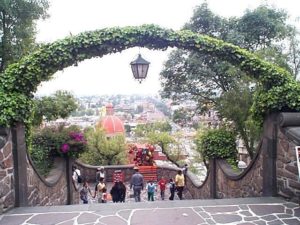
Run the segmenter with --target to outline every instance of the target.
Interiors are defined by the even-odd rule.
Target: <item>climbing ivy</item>
[[[263,116],[271,112],[282,111],[300,111],[300,104],[299,85],[287,71],[260,59],[256,55],[252,54],[245,50],[231,44],[203,35],[197,34],[187,30],[175,31],[168,29],[164,29],[154,25],[145,25],[136,27],[127,27],[121,28],[117,27],[98,30],[90,32],[85,32],[75,36],[71,36],[53,43],[45,45],[35,52],[23,58],[18,62],[9,66],[0,76],[0,125],[9,126],[16,122],[21,122],[27,119],[30,114],[31,106],[31,100],[39,84],[43,81],[49,80],[53,74],[57,71],[76,64],[81,61],[95,57],[100,57],[137,46],[163,50],[172,47],[196,51],[217,57],[221,60],[227,61],[239,67],[243,71],[257,80],[261,87],[256,96],[252,111],[259,116]]]

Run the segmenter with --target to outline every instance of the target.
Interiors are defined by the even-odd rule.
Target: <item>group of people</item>
[[[169,200],[174,200],[175,194],[177,192],[178,197],[181,201],[183,198],[183,192],[185,184],[185,178],[187,171],[187,165],[182,169],[178,170],[174,180],[171,177],[168,181],[162,176],[156,185],[152,180],[148,182],[145,187],[147,192],[148,197],[148,201],[154,201],[155,192],[157,192],[159,186],[161,200],[165,200],[165,192],[168,185],[170,192]],[[79,192],[80,194],[80,198],[84,204],[88,204],[88,195],[95,199],[97,197],[99,203],[106,203],[108,199],[107,187],[105,181],[106,176],[105,172],[104,167],[98,167],[96,174],[96,182],[94,191],[94,195],[92,192],[87,181],[85,179]],[[139,173],[139,169],[136,165],[134,168],[135,172],[131,178],[130,185],[130,189],[133,189],[134,198],[136,202],[141,202],[141,193],[144,188],[144,179],[143,174]],[[113,185],[110,191],[111,200],[114,202],[125,202],[126,194],[126,187],[121,180],[115,180]],[[74,182],[80,183],[81,175],[80,170],[73,166],[73,173],[72,177]]]
[[[88,197],[89,193],[90,195],[94,200],[97,196],[98,202],[99,203],[105,203],[108,201],[108,197],[107,188],[105,181],[106,176],[105,171],[103,166],[97,168],[96,176],[95,180],[96,180],[95,188],[94,189],[94,193],[92,193],[92,191],[87,181],[83,179],[82,186],[83,187],[79,188],[81,182],[79,182],[81,178],[81,173],[79,169],[75,167],[74,165],[72,169],[73,171],[72,179],[76,189],[80,189],[79,194],[80,192],[80,199],[82,200],[83,204],[88,204]],[[113,202],[125,202],[126,190],[126,188],[123,182],[119,180],[116,180],[112,188],[111,189],[110,193]]]
[[[171,177],[167,183],[167,180],[163,177],[161,177],[157,184],[157,186],[153,181],[149,181],[146,186],[146,189],[148,197],[148,201],[154,201],[154,196],[158,186],[160,190],[160,196],[163,201],[165,198],[165,193],[167,185],[169,186],[170,193],[169,200],[174,200],[175,194],[176,191],[178,196],[178,197],[181,201],[183,198],[183,192],[185,184],[185,179],[187,172],[187,164],[186,164],[183,169],[178,170],[174,181]],[[131,178],[130,187],[130,189],[133,189],[134,197],[136,202],[140,202],[141,200],[141,192],[144,188],[144,180],[143,176],[140,172],[139,174],[139,169],[136,165],[136,167],[134,167],[135,172]]]

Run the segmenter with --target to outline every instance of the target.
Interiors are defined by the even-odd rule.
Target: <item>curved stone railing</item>
[[[0,213],[1,213],[13,207],[23,206],[52,205],[63,205],[72,203],[72,199],[78,199],[78,196],[72,196],[73,191],[70,182],[71,177],[69,176],[71,168],[70,167],[67,160],[61,159],[55,160],[55,167],[46,178],[43,178],[37,171],[26,150],[25,137],[25,130],[23,125],[16,125],[16,127],[9,129],[5,129],[8,134],[5,138],[6,142],[0,149]]]
[[[66,173],[65,174],[66,168],[66,160],[60,157],[55,158],[54,161],[53,167],[50,171],[48,175],[46,177],[42,176],[36,168],[34,163],[31,158],[27,150],[27,154],[29,166],[31,166],[34,172],[41,182],[45,184],[46,186],[51,187],[55,186]]]
[[[300,113],[295,113],[282,116],[283,120],[278,119],[278,115],[271,115],[265,120],[263,137],[258,149],[258,153],[248,167],[243,172],[233,171],[224,160],[211,160],[205,181],[201,183],[194,179],[190,172],[187,172],[185,194],[186,198],[196,198],[200,199],[211,198],[229,198],[240,197],[273,196],[280,195],[288,198],[294,201],[299,201],[300,191],[300,181],[297,166],[295,149],[295,145],[300,144],[297,141],[299,137],[297,129],[293,129],[293,135],[290,135],[291,128],[299,128],[299,123]],[[66,159],[58,159],[55,163],[56,167],[47,178],[41,177],[35,168],[26,151],[24,126],[18,125],[5,133],[5,140],[4,144],[0,150],[0,213],[8,209],[16,206],[57,205],[69,204],[78,202],[78,192],[76,192],[71,184],[71,168],[72,164],[76,164],[81,170],[84,177],[90,182],[94,182],[97,166],[90,166],[77,161],[73,162]],[[129,181],[133,173],[133,165],[117,166],[105,166],[108,182],[113,180],[113,175],[115,170],[120,170],[123,172],[125,181]],[[174,178],[177,172],[177,168],[166,166],[160,166],[157,170],[159,179],[162,175],[167,179],[171,177]]]
[[[32,161],[31,160],[29,155],[27,155],[27,174],[28,196],[28,205],[33,206],[56,205],[60,205],[67,204],[67,194],[68,190],[67,190],[66,167],[66,160],[62,158],[57,158],[54,162],[54,166],[47,177],[45,178],[40,175],[36,169]],[[47,195],[44,194],[47,193]]]
[[[185,198],[190,199],[224,198],[245,197],[262,196],[262,160],[261,153],[262,141],[258,147],[257,153],[247,168],[243,171],[233,171],[227,162],[223,160],[216,160],[214,167],[210,161],[210,167],[207,172],[207,176],[203,182],[199,182],[189,170],[186,177]],[[133,168],[134,165],[115,165],[111,166],[104,166],[106,172],[107,182],[111,182],[113,179],[113,174],[115,170],[121,170],[124,176],[125,181],[129,182],[132,175],[134,173]],[[79,161],[76,161],[77,167],[81,170],[84,177],[88,182],[95,182],[95,175],[98,167],[85,164]],[[163,177],[167,179],[172,178],[174,179],[179,168],[166,165],[157,167],[158,178]],[[211,172],[215,169],[215,175]]]

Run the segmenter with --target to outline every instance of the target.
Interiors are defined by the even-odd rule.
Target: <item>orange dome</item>
[[[123,122],[117,116],[111,115],[106,115],[100,122],[101,126],[105,129],[106,133],[108,136],[112,136],[118,134],[124,134],[125,130]]]

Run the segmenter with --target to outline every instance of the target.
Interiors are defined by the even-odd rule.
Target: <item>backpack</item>
[[[82,177],[78,175],[78,180],[77,178],[78,183],[82,183]]]
[[[78,175],[78,174],[75,170],[76,175],[77,173],[77,181],[78,183],[82,183],[82,179],[81,175]]]

